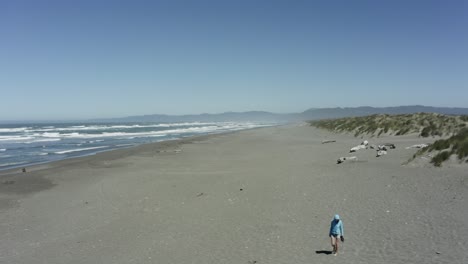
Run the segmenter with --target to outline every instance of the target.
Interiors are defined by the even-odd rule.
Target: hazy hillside
[[[217,114],[206,114],[190,115],[162,115],[156,114],[152,115],[134,116],[120,118],[91,120],[93,121],[102,122],[214,122],[235,121],[233,122],[252,121],[277,122],[284,122],[299,121],[302,119],[296,114],[278,114],[261,111],[252,111],[248,112],[229,112]]]
[[[292,122],[335,118],[348,117],[364,116],[376,114],[408,114],[421,112],[445,114],[450,115],[468,115],[468,108],[453,108],[439,107],[417,106],[400,106],[398,107],[386,107],[382,108],[368,107],[344,108],[320,108],[310,109],[300,113],[296,113],[280,114],[262,111],[236,112],[229,112],[217,114],[180,115],[163,115],[159,114],[136,116],[108,119],[96,119],[90,121],[97,122],[193,122],[197,121],[204,122],[243,121],[287,122]]]

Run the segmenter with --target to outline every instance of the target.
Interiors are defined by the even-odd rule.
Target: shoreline
[[[40,170],[49,168],[54,167],[61,166],[61,164],[54,164],[62,162],[70,161],[70,163],[77,162],[86,161],[85,157],[86,158],[98,156],[97,159],[102,158],[97,155],[118,151],[123,151],[122,155],[131,155],[130,152],[125,152],[125,150],[136,148],[139,148],[146,145],[156,145],[170,142],[173,144],[178,144],[179,141],[181,145],[185,141],[189,141],[193,139],[202,138],[212,136],[234,133],[242,131],[260,129],[265,127],[257,127],[253,128],[245,129],[233,131],[226,131],[218,133],[212,133],[185,137],[154,142],[140,144],[124,147],[116,148],[108,150],[98,151],[93,153],[77,156],[51,161],[47,161],[43,162],[26,164],[17,166],[10,168],[0,169],[0,179],[4,176],[15,174],[22,174],[21,168],[26,168],[27,172]],[[286,126],[283,124],[270,126],[268,127]]]
[[[48,126],[51,124],[26,124],[15,127],[0,128],[0,171],[4,171],[53,162],[67,159],[93,155],[97,153],[115,150],[145,144],[178,139],[209,134],[214,134],[275,125],[280,125],[280,123],[254,122],[217,122],[211,123],[194,122],[188,123],[153,124],[144,123],[128,124],[108,124],[94,125],[82,123],[83,124]]]

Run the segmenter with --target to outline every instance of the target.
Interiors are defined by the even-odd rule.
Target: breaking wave
[[[105,148],[107,148],[110,146],[102,146],[98,147],[91,147],[87,148],[75,149],[60,151],[54,152],[56,154],[65,154],[69,153],[85,151],[90,150]]]

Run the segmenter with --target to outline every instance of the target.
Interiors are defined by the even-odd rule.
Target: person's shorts
[[[341,236],[340,234],[332,234],[333,237],[337,238]]]

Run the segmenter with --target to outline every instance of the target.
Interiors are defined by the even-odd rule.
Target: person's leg
[[[338,253],[339,243],[340,238],[339,240],[339,236],[338,235],[335,239],[335,255],[339,254]]]
[[[331,242],[331,243],[333,254],[336,252],[336,245],[335,247],[337,240],[337,238],[332,235],[330,236]]]

